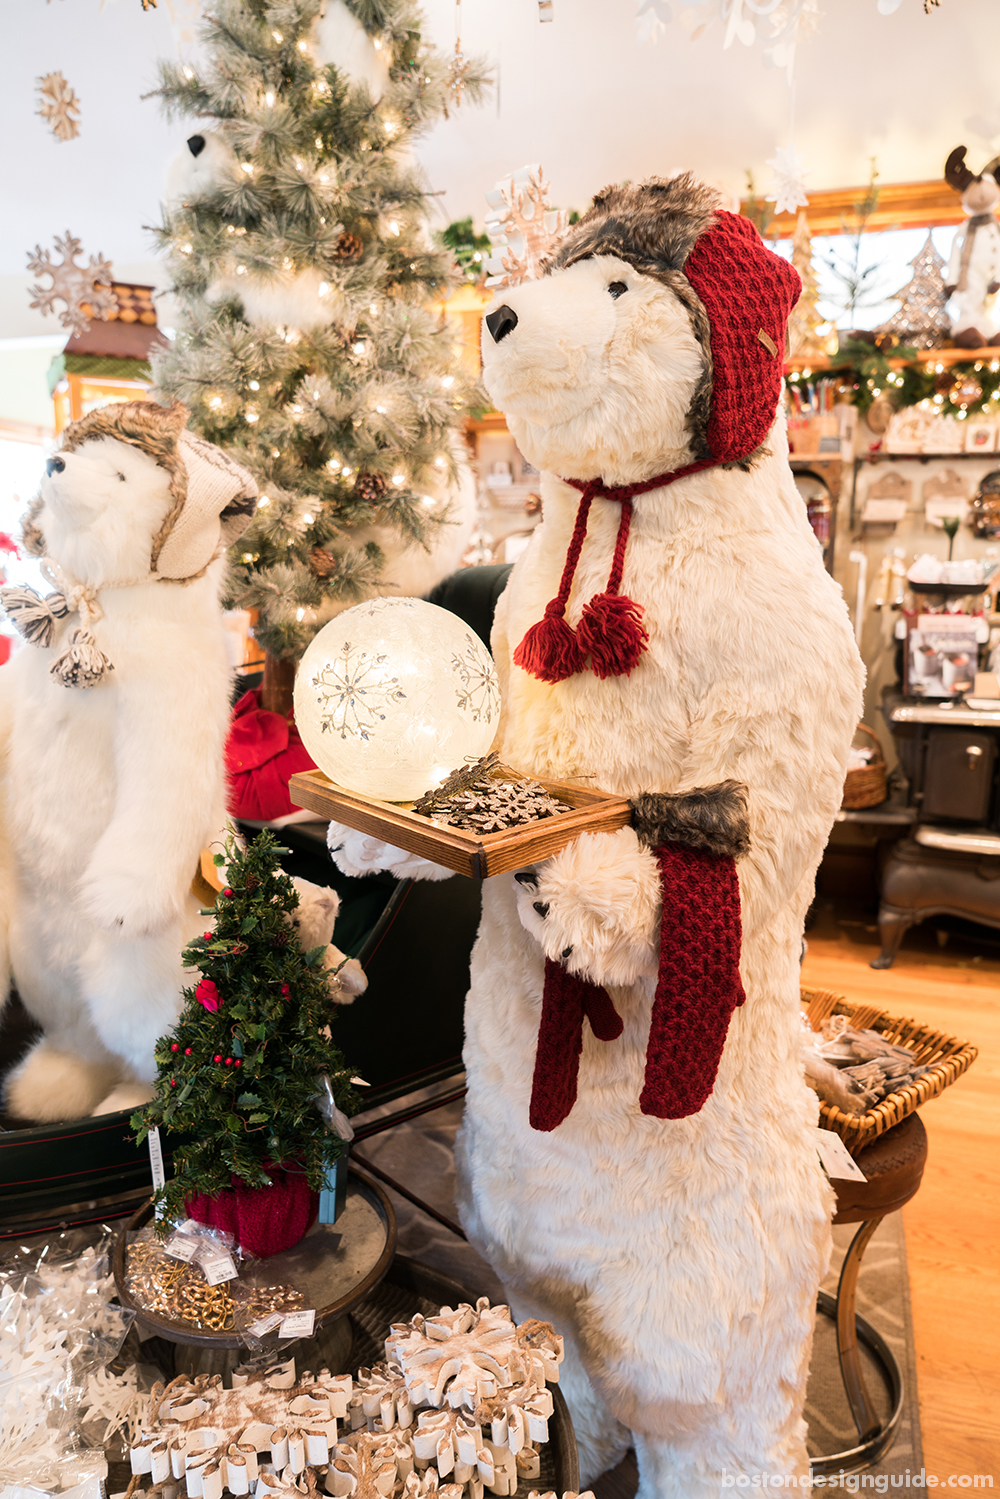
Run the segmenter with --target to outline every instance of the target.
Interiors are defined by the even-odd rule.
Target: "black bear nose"
[[[518,325],[518,318],[514,310],[505,304],[486,317],[487,328],[497,344]]]
[[[47,460],[45,465],[47,474],[50,478],[54,473],[60,473],[64,471],[65,467],[65,462],[63,458],[57,456]]]
[[[193,157],[197,158],[203,150],[206,144],[204,136],[200,134],[195,134],[188,138],[186,144]]]

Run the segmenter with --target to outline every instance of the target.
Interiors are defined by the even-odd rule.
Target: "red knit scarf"
[[[571,479],[563,481],[582,493],[557,595],[547,605],[542,620],[530,628],[512,655],[515,664],[538,679],[552,683],[564,680],[584,670],[589,658],[590,668],[599,678],[630,674],[648,646],[648,634],[642,622],[643,612],[639,604],[619,593],[632,515],[632,499],[639,494],[667,486],[684,477],[716,465],[719,460],[709,458],[635,484],[609,487],[599,478],[586,481]],[[595,497],[620,502],[621,514],[607,590],[588,601],[575,632],[565,619],[565,612],[586,535],[590,506]]]
[[[740,894],[734,859],[671,843],[654,850],[660,869],[663,900],[658,979],[653,1004],[640,1109],[646,1115],[676,1120],[699,1112],[712,1092],[733,1011],[746,999],[739,974],[741,938]],[[529,1114],[531,1126],[547,1133],[563,1122],[576,1102],[584,1014],[597,1038],[609,1042],[622,1034],[623,1023],[605,989],[568,973],[559,964],[546,959],[542,1008]]]

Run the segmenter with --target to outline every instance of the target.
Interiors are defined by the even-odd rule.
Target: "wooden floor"
[[[967,1074],[921,1112],[929,1137],[929,1159],[920,1190],[904,1211],[918,1366],[919,1395],[926,1471],[946,1482],[951,1475],[990,1474],[1000,1488],[1000,1191],[1000,947],[996,933],[970,928],[939,946],[934,919],[908,933],[892,970],[876,972],[867,965],[879,948],[871,914],[824,902],[809,936],[802,983],[880,1005],[893,1014],[915,1017],[978,1045],[981,1053]]]

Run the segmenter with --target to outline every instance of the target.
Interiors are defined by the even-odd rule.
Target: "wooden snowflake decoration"
[[[52,133],[59,141],[67,141],[79,136],[78,121],[80,110],[78,97],[60,72],[54,72],[38,78],[39,107],[36,113],[48,123]]]
[[[524,167],[499,183],[486,197],[490,210],[483,221],[495,254],[486,262],[487,277],[486,286],[498,288],[515,285],[524,280],[536,278],[566,231],[568,220],[566,210],[552,210],[547,200],[550,185],[544,178],[539,164]]]
[[[50,275],[53,283],[48,289],[36,284],[28,288],[34,297],[29,306],[38,308],[44,314],[54,311],[54,303],[60,299],[67,305],[58,317],[63,326],[78,335],[88,330],[92,316],[103,320],[117,308],[117,299],[112,287],[112,265],[100,256],[91,256],[88,266],[76,265],[76,257],[82,252],[82,242],[67,231],[64,237],[55,236],[55,248],[63,257],[61,262],[54,262],[49,251],[36,246],[34,252],[28,256],[28,269],[37,276]]]

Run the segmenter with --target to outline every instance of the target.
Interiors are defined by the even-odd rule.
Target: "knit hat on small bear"
[[[715,193],[688,174],[668,181],[653,179],[637,186],[611,187],[596,196],[593,207],[565,237],[545,271],[550,273],[596,255],[613,255],[668,286],[686,308],[706,357],[706,369],[688,415],[693,463],[634,485],[608,486],[600,478],[567,481],[582,492],[559,592],[514,651],[514,664],[548,683],[563,680],[589,667],[599,677],[630,674],[648,646],[641,607],[620,591],[634,497],[705,469],[724,464],[745,463],[760,449],[774,421],[781,391],[787,321],[801,291],[801,280],[792,265],[766,248],[750,220],[718,208]],[[588,602],[575,631],[564,619],[574,575],[586,537],[588,513],[595,496],[621,503],[621,520],[607,590]]]

